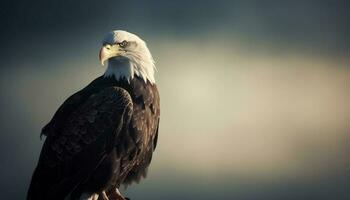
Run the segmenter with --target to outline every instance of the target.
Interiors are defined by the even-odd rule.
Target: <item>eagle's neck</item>
[[[154,74],[154,64],[153,62],[147,63],[149,62],[139,61],[134,59],[128,60],[130,59],[109,59],[108,62],[108,66],[104,74],[104,77],[113,77],[117,80],[119,80],[124,78],[130,82],[133,79],[135,75],[141,78],[146,82],[148,81],[152,84],[155,83]]]

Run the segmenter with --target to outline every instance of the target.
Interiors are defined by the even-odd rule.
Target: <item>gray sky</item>
[[[146,2],[128,1],[39,1],[35,3],[22,1],[2,2],[1,18],[4,28],[1,34],[0,102],[1,146],[0,185],[6,198],[23,199],[42,144],[39,138],[40,129],[51,117],[60,104],[69,96],[103,73],[104,67],[100,66],[97,57],[103,35],[111,29],[125,29],[140,35],[147,43],[156,61],[158,70],[156,77],[161,96],[162,116],[159,143],[151,167],[149,177],[142,183],[127,190],[129,197],[139,199],[203,199],[348,199],[349,175],[350,108],[348,87],[350,83],[349,36],[349,15],[347,1],[311,1],[306,2],[284,1],[179,1],[150,1]]]

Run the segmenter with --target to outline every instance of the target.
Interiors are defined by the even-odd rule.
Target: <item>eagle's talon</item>
[[[105,200],[109,200],[109,199],[105,191],[103,191],[102,194],[102,199]]]

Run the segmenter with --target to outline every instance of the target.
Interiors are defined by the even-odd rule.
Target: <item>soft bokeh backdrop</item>
[[[106,32],[113,29],[124,29],[135,33],[145,39],[157,63],[158,71],[156,77],[161,96],[161,122],[159,143],[147,179],[140,184],[129,187],[126,192],[131,199],[259,199],[263,200],[280,199],[350,199],[350,160],[349,156],[350,148],[350,22],[349,3],[345,1],[309,1],[305,2],[288,0],[280,1],[165,1],[161,0],[143,1],[83,1],[39,0],[35,2],[17,0],[9,2],[1,1],[0,87],[1,91],[0,106],[1,143],[0,184],[1,196],[6,199],[24,199],[27,188],[43,142],[39,138],[40,129],[48,122],[57,108],[68,96],[82,88],[104,71],[97,59],[101,39]]]

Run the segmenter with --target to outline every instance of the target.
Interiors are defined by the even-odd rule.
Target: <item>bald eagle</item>
[[[41,134],[46,136],[37,166],[32,177],[27,196],[27,200],[41,200],[110,199],[116,199],[121,200],[125,199],[120,193],[118,189],[121,185],[127,185],[141,180],[145,176],[157,143],[160,114],[159,94],[154,79],[155,68],[154,61],[150,52],[144,41],[134,34],[125,31],[117,30],[109,33],[104,37],[99,56],[102,65],[108,61],[108,66],[104,74],[94,80],[84,88],[71,96],[61,105],[51,120],[42,130]]]

